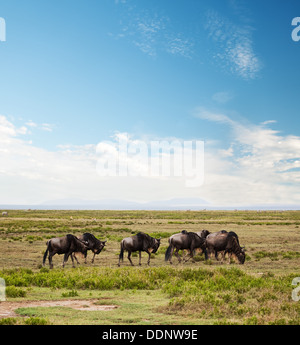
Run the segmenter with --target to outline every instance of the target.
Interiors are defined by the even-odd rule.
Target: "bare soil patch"
[[[67,299],[69,300],[33,301],[25,301],[19,302],[4,301],[0,302],[0,318],[15,317],[20,315],[15,314],[15,310],[19,308],[40,307],[67,307],[72,308],[77,310],[96,311],[106,311],[114,309],[119,306],[113,305],[103,305],[99,304],[99,299],[75,300]]]

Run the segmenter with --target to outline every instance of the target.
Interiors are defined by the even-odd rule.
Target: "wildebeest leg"
[[[71,257],[73,254],[73,256],[75,259],[78,265],[79,264],[80,264],[75,254],[76,253],[71,254]]]
[[[148,254],[148,260],[147,263],[149,267],[150,263],[151,252],[147,252]]]
[[[208,259],[212,260],[211,259],[211,258],[213,251],[211,248],[208,248],[207,253],[208,251]]]
[[[139,251],[139,264],[141,267],[141,251]]]
[[[64,257],[62,266],[64,269],[65,264],[68,260],[68,258],[70,254],[70,252],[68,252],[64,254]]]
[[[179,263],[181,262],[181,258],[178,252],[179,250],[177,247],[174,254],[178,259]]]
[[[191,250],[187,249],[186,248],[187,252],[183,257],[182,259],[183,261],[187,261],[190,259],[186,259],[189,254],[190,256],[190,251]],[[183,252],[185,251],[184,249]]]
[[[192,259],[192,262],[195,263],[194,256],[194,249],[191,249],[190,254],[190,258],[188,259]]]
[[[191,259],[192,259],[193,264],[195,261],[193,257],[194,255],[194,250],[192,247],[189,251],[189,257],[186,261],[186,262]]]
[[[189,249],[187,249],[187,253],[182,259],[183,262],[185,262],[189,261],[192,257],[192,251]]]
[[[74,261],[72,253],[70,255],[72,262],[72,267],[75,268]]]
[[[228,256],[228,264],[232,263],[231,262],[231,258],[233,253],[228,251],[227,250]],[[226,254],[226,251],[225,252]],[[224,256],[225,258],[225,255]]]
[[[128,259],[130,262],[133,267],[134,265],[131,259],[131,251],[128,251]]]
[[[170,253],[170,259],[169,260],[171,265],[172,263],[172,259],[174,248],[172,245]]]
[[[222,260],[221,258],[222,262],[222,264],[225,260],[226,251],[223,251],[222,254]]]
[[[50,269],[53,269],[52,257],[53,257],[52,253],[49,253],[49,257],[48,257]]]
[[[94,263],[94,259],[96,254],[94,253],[91,263]]]
[[[219,260],[218,255],[218,251],[216,249],[215,252],[215,258],[218,262]]]

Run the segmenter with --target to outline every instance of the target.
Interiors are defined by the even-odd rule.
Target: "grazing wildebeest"
[[[64,254],[63,267],[67,261],[69,256],[71,255],[72,263],[74,268],[74,262],[72,254],[75,252],[80,252],[84,253],[88,248],[88,243],[80,240],[74,235],[69,234],[65,236],[58,238],[53,238],[47,241],[47,248],[44,254],[43,261],[43,265],[45,265],[45,261],[49,252],[48,260],[49,258],[49,267],[53,269],[52,258],[55,254]]]
[[[223,256],[224,258],[227,252],[229,255],[229,264],[232,253],[236,256],[240,264],[244,264],[245,260],[245,249],[240,246],[239,241],[237,234],[231,231],[229,233],[225,230],[221,230],[221,231],[214,233],[209,234],[206,238],[205,243],[208,252],[209,258],[213,252],[217,260],[217,252],[224,252]]]
[[[133,267],[133,264],[131,258],[131,253],[137,251],[139,251],[139,265],[141,265],[141,252],[144,251],[149,255],[147,263],[149,266],[150,262],[151,253],[155,253],[158,249],[160,245],[160,239],[156,239],[142,232],[140,232],[134,236],[125,238],[121,241],[121,248],[119,258],[118,266],[120,266],[120,261],[122,260],[123,262],[123,255],[125,250],[129,251],[128,252],[128,259]]]
[[[94,263],[94,259],[96,254],[99,254],[104,247],[107,241],[101,241],[96,238],[93,234],[88,233],[84,233],[84,234],[78,237],[81,241],[87,242],[89,248],[84,252],[83,253],[85,259],[85,263],[87,263],[86,259],[87,257],[87,251],[90,250],[94,253],[93,257],[91,262]],[[73,255],[77,262],[79,264],[78,260],[74,253]]]
[[[195,249],[200,248],[205,255],[205,259],[207,257],[205,245],[205,237],[202,237],[196,233],[192,232],[188,232],[184,230],[180,233],[172,235],[169,239],[169,246],[166,251],[165,256],[165,261],[170,261],[170,265],[173,262],[171,261],[174,249],[175,249],[175,255],[178,259],[179,262],[181,262],[181,259],[178,253],[179,250],[188,249],[190,257],[193,261],[193,253]]]

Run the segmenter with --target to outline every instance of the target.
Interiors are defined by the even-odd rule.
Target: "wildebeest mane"
[[[150,236],[149,235],[142,232],[138,232],[136,236],[137,236],[138,240],[142,242],[142,244],[143,250],[147,250],[150,247],[155,245],[155,239]]]

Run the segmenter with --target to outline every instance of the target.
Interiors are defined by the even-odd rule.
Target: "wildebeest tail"
[[[124,261],[123,260],[124,252],[124,247],[123,242],[122,240],[120,247],[119,261],[120,260]]]
[[[48,254],[50,245],[50,241],[46,241],[48,242],[45,244],[47,244],[47,248],[44,254],[43,259],[43,265],[44,265]]]
[[[168,261],[170,259],[172,250],[172,244],[170,244],[165,253],[165,261]]]

